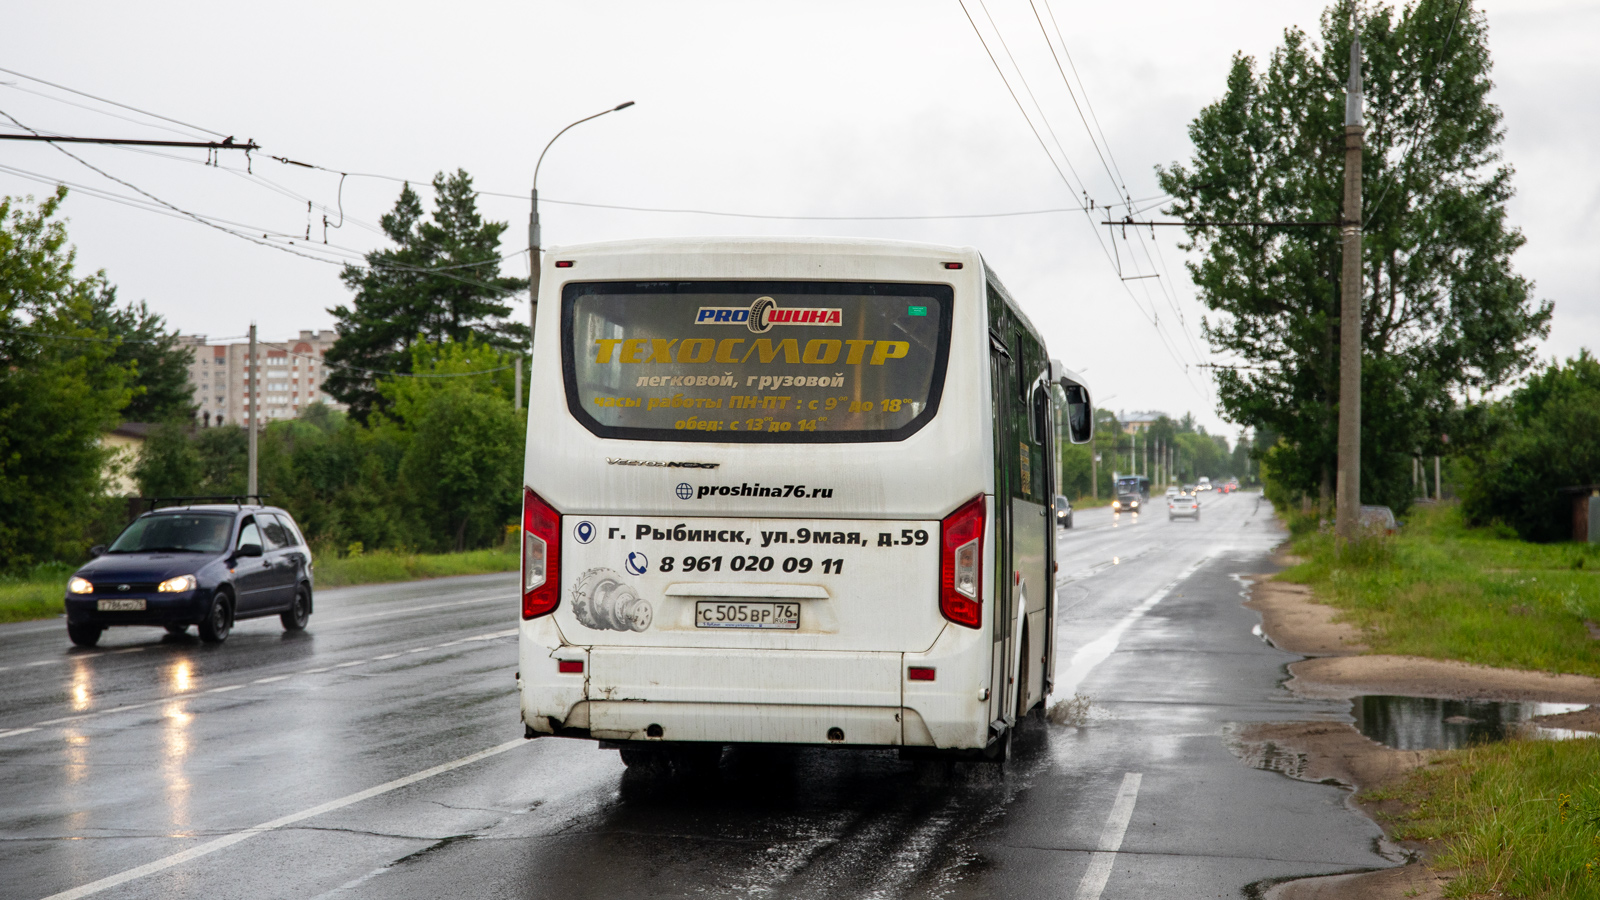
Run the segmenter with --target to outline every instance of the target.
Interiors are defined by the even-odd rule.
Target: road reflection
[[[168,674],[169,687],[173,693],[186,693],[193,689],[193,675],[192,666],[189,660],[183,659],[175,662],[170,668]]]
[[[192,748],[190,726],[194,716],[187,709],[187,700],[178,700],[167,703],[163,710],[163,759],[162,763],[163,791],[169,811],[171,827],[176,835],[188,835],[190,826],[190,810],[189,801],[191,786],[188,775],[187,764]]]
[[[80,712],[88,710],[92,704],[92,671],[86,660],[80,659],[74,659],[72,681],[70,696],[70,707],[73,712]]]

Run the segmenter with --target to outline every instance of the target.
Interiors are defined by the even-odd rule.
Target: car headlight
[[[69,579],[68,586],[68,592],[75,594],[83,594],[92,593],[94,589],[93,584],[87,580],[78,576],[74,576]]]
[[[1131,507],[1137,508],[1139,504],[1138,501],[1132,501],[1130,504]]]
[[[1113,501],[1112,506],[1113,509],[1120,509],[1120,501]]]
[[[159,584],[158,591],[164,593],[174,593],[194,590],[197,585],[195,577],[189,574],[169,578]]]

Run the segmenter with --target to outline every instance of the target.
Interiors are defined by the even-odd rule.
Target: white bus
[[[1087,388],[1048,356],[1042,339],[975,250],[885,241],[818,239],[686,239],[605,243],[548,250],[535,330],[525,466],[519,691],[525,734],[591,738],[618,747],[629,766],[679,755],[702,759],[729,744],[845,745],[1003,760],[1013,724],[1044,701],[1051,685],[1055,605],[1052,515],[1058,414],[1074,442],[1088,441],[1092,425]]]

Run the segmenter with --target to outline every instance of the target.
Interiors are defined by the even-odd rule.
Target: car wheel
[[[74,645],[85,647],[94,647],[97,643],[104,630],[102,626],[87,624],[75,624],[69,623],[67,627],[69,638]]]
[[[284,629],[291,632],[300,631],[306,627],[310,614],[309,610],[310,604],[306,588],[303,586],[297,587],[294,602],[290,609],[282,613],[280,617]]]
[[[176,636],[186,635],[189,627],[188,624],[169,624],[165,626],[166,633]]]
[[[1073,529],[1073,518],[1071,513],[1069,513],[1066,520],[1066,529]]]
[[[218,643],[225,641],[231,631],[232,623],[232,597],[226,593],[219,590],[206,617],[199,625],[199,635],[202,640],[209,643]]]

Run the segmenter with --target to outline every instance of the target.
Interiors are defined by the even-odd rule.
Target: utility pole
[[[1100,460],[1100,453],[1091,450],[1091,480],[1092,496],[1096,501],[1098,498],[1098,464]]]
[[[1442,502],[1442,486],[1440,457],[1436,455],[1434,458],[1434,497],[1436,502]]]
[[[1362,325],[1362,160],[1364,129],[1360,42],[1357,36],[1351,46],[1345,129],[1345,185],[1341,229],[1343,252],[1341,280],[1339,408],[1336,495],[1336,532],[1343,543],[1358,537],[1360,494]]]
[[[256,495],[258,491],[258,449],[259,389],[259,373],[257,339],[257,326],[253,321],[249,328],[249,402],[247,426],[247,495]]]
[[[521,409],[522,405],[522,362],[520,354],[514,358],[514,396],[513,405],[514,409]]]

